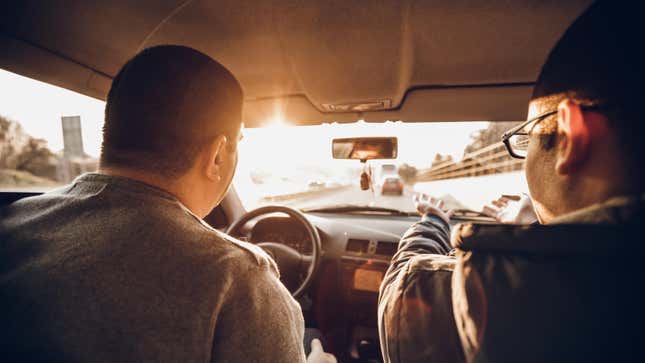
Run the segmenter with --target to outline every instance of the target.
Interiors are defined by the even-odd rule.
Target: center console
[[[396,250],[398,242],[355,239],[349,239],[347,245],[345,253],[341,258],[341,278],[342,290],[345,294],[344,299],[351,312],[352,326],[350,351],[352,358],[368,361],[381,362],[380,355],[377,318],[378,294],[384,276],[390,261]]]

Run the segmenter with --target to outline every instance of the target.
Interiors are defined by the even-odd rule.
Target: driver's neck
[[[100,174],[123,177],[131,179],[150,185],[167,192],[174,196],[177,200],[193,213],[201,218],[207,215],[210,210],[206,210],[202,205],[202,198],[196,195],[195,191],[200,189],[190,179],[187,175],[182,176],[176,179],[170,179],[163,176],[128,168],[109,166],[100,166],[98,171]]]

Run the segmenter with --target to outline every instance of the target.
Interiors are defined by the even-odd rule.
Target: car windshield
[[[272,204],[278,204],[305,209],[357,206],[393,209],[404,212],[414,212],[413,195],[423,193],[442,198],[450,208],[480,211],[485,204],[504,195],[518,195],[527,191],[523,170],[523,161],[509,156],[500,140],[502,133],[518,122],[449,122],[415,123],[398,122],[370,123],[358,121],[350,124],[325,124],[314,126],[289,126],[281,122],[269,127],[244,130],[244,137],[239,146],[239,159],[234,185],[245,207],[249,209]],[[332,158],[331,143],[334,138],[361,137],[368,136],[393,136],[398,138],[398,158],[391,160],[370,160],[363,164],[358,160],[340,160]],[[360,184],[362,172],[370,174],[371,187],[362,191]]]
[[[418,191],[444,199],[449,207],[481,210],[482,206],[503,194],[515,195],[527,191],[522,170],[522,160],[510,158],[499,140],[503,132],[517,123],[509,122],[441,122],[415,123],[397,122],[371,123],[360,121],[347,124],[324,124],[313,126],[289,126],[283,121],[264,128],[245,128],[239,147],[239,161],[233,184],[246,209],[272,204],[280,204],[303,209],[317,209],[336,206],[351,207],[386,208],[406,212],[414,211],[412,197]],[[0,70],[0,98],[5,101],[0,106],[0,190],[48,190],[69,182],[80,173],[96,170],[104,108],[104,102],[8,72]],[[398,157],[392,160],[371,160],[364,164],[357,160],[333,160],[331,144],[334,138],[363,137],[370,136],[398,137]],[[362,172],[370,173],[371,186],[363,191],[360,186]]]

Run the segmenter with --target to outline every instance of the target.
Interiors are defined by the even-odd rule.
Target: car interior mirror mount
[[[360,184],[361,190],[367,190],[372,189],[373,184],[372,179],[371,167],[367,165],[367,160],[382,159],[396,159],[398,154],[398,139],[395,137],[358,137],[356,138],[343,138],[333,139],[332,144],[332,155],[334,159],[343,159],[358,160],[364,164],[363,170],[360,177]]]
[[[367,165],[365,161],[361,160],[364,166],[360,178],[360,184],[361,190],[367,190],[372,189],[372,177],[371,168]]]

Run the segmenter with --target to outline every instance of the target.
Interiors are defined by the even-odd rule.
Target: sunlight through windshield
[[[239,146],[239,162],[234,184],[244,205],[248,209],[270,204],[281,204],[299,208],[317,208],[340,205],[373,206],[391,208],[403,211],[413,211],[412,195],[416,192],[423,192],[443,198],[453,208],[481,210],[482,206],[503,194],[518,194],[526,191],[521,161],[509,158],[499,140],[501,133],[516,123],[462,122],[428,123],[405,123],[401,122],[367,123],[360,121],[352,124],[326,124],[315,126],[286,126],[282,124],[271,127],[244,130],[244,138]],[[369,160],[365,168],[358,160],[340,160],[331,158],[331,139],[361,136],[393,136],[398,138],[398,158],[393,160]],[[363,191],[359,186],[362,170],[371,171],[371,189]]]

